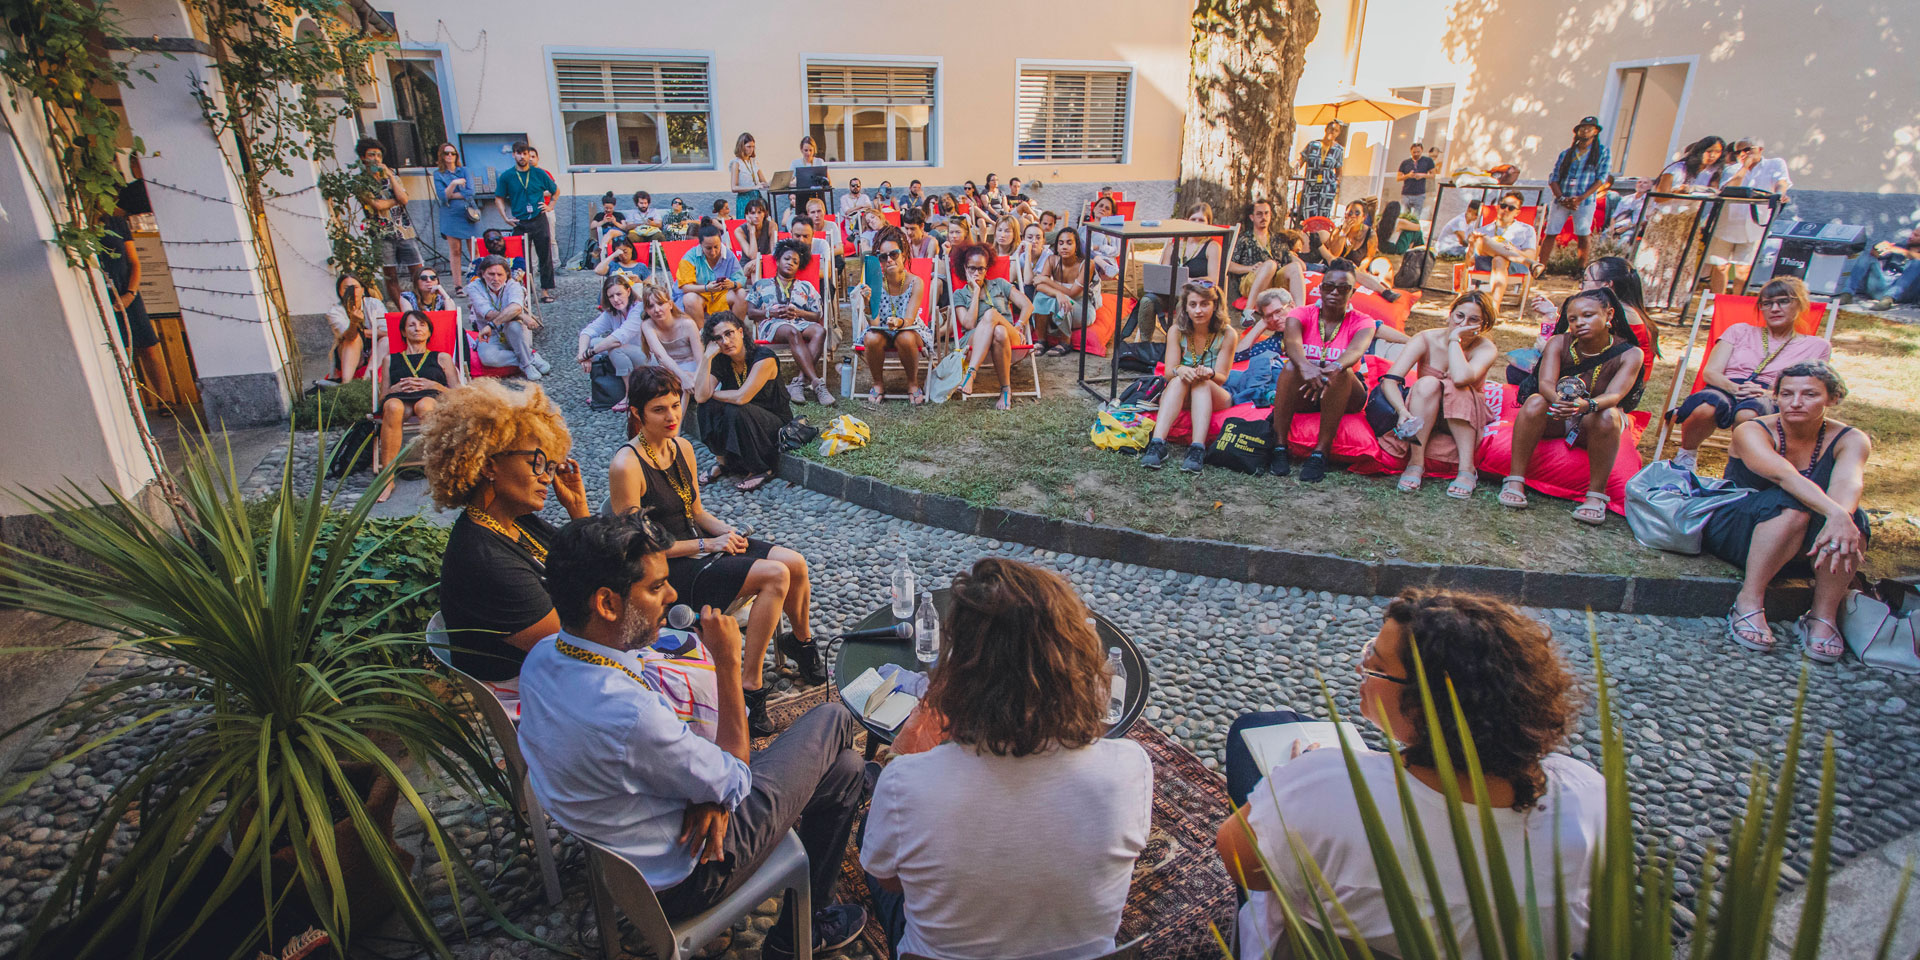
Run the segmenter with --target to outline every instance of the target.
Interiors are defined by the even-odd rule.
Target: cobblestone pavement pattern
[[[831,635],[881,603],[894,557],[907,550],[921,579],[939,584],[983,555],[1007,556],[1045,564],[1067,575],[1085,600],[1137,639],[1153,670],[1147,719],[1218,768],[1229,723],[1242,712],[1280,707],[1321,710],[1317,676],[1324,675],[1343,714],[1357,715],[1355,669],[1360,645],[1376,631],[1387,599],[1312,593],[1042,551],[899,520],[775,481],[751,495],[719,482],[703,492],[715,514],[806,555],[813,568],[817,633]],[[1704,845],[1725,835],[1754,763],[1775,763],[1783,750],[1801,659],[1791,649],[1760,656],[1726,641],[1721,619],[1600,614],[1593,620],[1616,690],[1642,847],[1675,858],[1683,902],[1696,890]],[[1920,820],[1919,681],[1845,664],[1813,667],[1808,691],[1806,760],[1783,878],[1792,885],[1805,874],[1821,737],[1833,730],[1839,775],[1833,849],[1841,862],[1912,831]],[[165,731],[164,722],[143,738],[65,765],[0,815],[0,954],[10,951],[110,782],[125,774]],[[501,814],[452,799],[441,810],[485,875],[500,877],[519,921],[567,943],[592,934],[583,907],[584,872],[576,845],[562,839],[570,897],[544,914],[526,853],[508,854]],[[586,381],[570,358],[575,331],[590,318],[594,277],[563,278],[561,303],[545,308],[549,326],[540,339],[555,365],[545,384],[566,411],[592,504],[604,498],[606,464],[623,437],[623,414],[588,410]],[[1529,609],[1550,626],[1589,695],[1592,669],[1586,615],[1580,611]],[[771,917],[771,901],[726,942],[712,945],[712,956],[752,958]],[[547,956],[549,952],[496,934],[478,936],[458,948],[464,958]],[[1599,736],[1590,705],[1566,748],[1576,757],[1597,762]],[[51,732],[24,755],[21,770],[45,765],[77,732],[66,728]],[[443,930],[453,928],[452,907],[436,864],[422,864]],[[104,657],[86,683],[99,683],[127,666],[128,654]],[[313,452],[297,452],[296,475],[312,476]]]

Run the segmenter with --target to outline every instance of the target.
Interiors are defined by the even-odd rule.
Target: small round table
[[[912,639],[844,640],[835,659],[833,684],[840,691],[867,670],[894,664],[924,674],[930,665],[921,663],[915,656]],[[1135,643],[1099,612],[1092,612],[1091,618],[1103,650],[1118,647],[1127,673],[1127,691],[1120,720],[1109,729],[1106,738],[1122,738],[1146,706],[1149,677],[1147,664]],[[852,632],[889,626],[901,622],[892,615],[891,604],[881,606],[847,629]],[[898,730],[888,730],[868,722],[856,715],[868,732],[866,755],[871,760],[881,743],[891,744]],[[943,588],[932,592],[933,600],[944,622],[949,612],[949,591]]]

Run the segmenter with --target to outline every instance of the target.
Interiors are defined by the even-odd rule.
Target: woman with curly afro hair
[[[440,405],[425,419],[421,440],[431,495],[440,508],[463,510],[452,526],[442,567],[441,606],[455,667],[492,685],[503,698],[516,700],[519,665],[537,641],[558,631],[560,624],[543,582],[545,557],[557,530],[537,513],[545,506],[550,486],[571,518],[589,513],[578,462],[568,458],[571,439],[559,410],[541,388],[523,381],[483,378],[442,394]]]
[[[1546,954],[1563,957],[1586,939],[1590,874],[1605,831],[1605,782],[1597,770],[1557,752],[1579,713],[1571,679],[1548,629],[1500,600],[1463,593],[1409,590],[1390,602],[1377,635],[1362,646],[1357,659],[1361,713],[1399,746],[1398,754],[1360,750],[1354,759],[1404,865],[1414,864],[1404,807],[1397,801],[1396,767],[1402,768],[1419,819],[1463,956],[1481,956],[1480,936],[1497,941],[1497,932],[1476,932],[1435,759],[1435,739],[1444,739],[1464,802],[1489,806],[1509,871],[1517,883],[1533,883],[1542,930],[1555,930],[1556,889],[1563,890],[1571,938]],[[1307,878],[1288,835],[1313,858],[1358,930],[1374,950],[1397,951],[1394,932],[1344,756],[1339,748],[1317,750],[1299,741],[1261,770],[1241,734],[1246,730],[1309,719],[1288,711],[1242,716],[1227,735],[1228,790],[1239,809],[1220,829],[1216,844],[1227,867],[1250,892],[1240,915],[1241,956],[1261,956],[1286,937],[1280,895],[1311,917]],[[1487,796],[1477,798],[1464,763],[1463,737],[1450,707],[1451,689],[1481,763]],[[1438,705],[1438,730],[1426,723],[1415,672],[1415,651]],[[1467,812],[1477,837],[1480,817]],[[1486,852],[1468,853],[1485,866]],[[1429,911],[1438,896],[1421,899]]]

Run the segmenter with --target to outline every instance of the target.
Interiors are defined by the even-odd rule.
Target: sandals
[[[1424,465],[1417,463],[1410,463],[1400,476],[1396,488],[1402,493],[1413,493],[1419,490],[1423,479]]]
[[[918,406],[926,404],[928,399],[923,389],[919,387],[911,387],[909,394],[909,401],[911,405]]]
[[[544,304],[548,304],[556,302],[556,297],[550,293],[543,293],[538,301]]]
[[[1445,492],[1448,497],[1458,500],[1470,500],[1477,486],[1477,474],[1472,472],[1464,472],[1457,475],[1455,479],[1450,483]]]
[[[702,475],[699,482],[703,486],[713,483],[724,475],[724,469],[717,463]]]
[[[774,476],[770,471],[750,476],[736,484],[735,488],[742,492],[751,492],[758,489]]]
[[[1814,661],[1825,664],[1837,663],[1846,651],[1845,641],[1838,627],[1831,621],[1808,614],[1797,621],[1796,628],[1805,646],[1806,655]],[[1810,627],[1816,624],[1823,626],[1830,632],[1827,636],[1818,638],[1813,636]]]
[[[998,400],[995,404],[994,409],[1001,411],[1010,410],[1012,401],[1011,397],[1010,388],[1003,386]]]
[[[1764,617],[1764,609],[1756,609],[1745,613],[1739,612],[1737,603],[1729,610],[1727,626],[1729,637],[1742,646],[1763,653],[1771,652],[1775,643],[1775,638]]]
[[[1052,357],[1058,357],[1067,355],[1070,351],[1069,347],[1063,343],[1056,343],[1046,348],[1042,353],[1043,356]]]
[[[978,367],[968,367],[962,380],[956,387],[954,393],[959,396],[964,397],[971,393],[971,389],[978,371]]]
[[[1532,278],[1536,280],[1545,275],[1548,269],[1547,264],[1535,262],[1529,269]]]
[[[870,389],[866,396],[867,402],[878,405],[884,401],[884,394],[882,388],[876,385]]]
[[[1514,509],[1526,509],[1529,505],[1524,486],[1525,475],[1507,475],[1502,482],[1502,487],[1498,495],[1498,502],[1503,506]]]
[[[1607,494],[1600,492],[1588,492],[1584,497],[1581,505],[1573,510],[1571,514],[1576,521],[1592,526],[1602,526],[1605,522],[1610,499]]]

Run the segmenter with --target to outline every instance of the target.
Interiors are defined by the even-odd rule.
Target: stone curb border
[[[1527,606],[1675,616],[1720,616],[1731,606],[1740,586],[1737,580],[1700,577],[1662,578],[1383,561],[1370,563],[1337,556],[1202,539],[1171,537],[993,507],[976,507],[963,499],[906,489],[795,456],[782,456],[778,476],[794,485],[903,519],[964,533],[1064,553],[1264,584],[1363,596],[1392,596],[1409,587],[1433,587],[1473,591],[1501,596]],[[1799,616],[1811,601],[1808,587],[1789,583],[1769,590],[1766,607],[1774,620]]]

